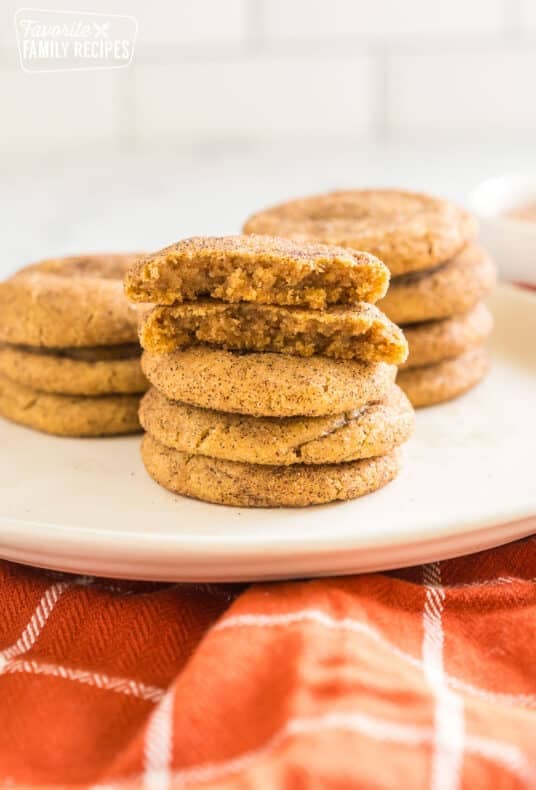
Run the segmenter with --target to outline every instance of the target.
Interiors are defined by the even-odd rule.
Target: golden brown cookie
[[[443,318],[468,311],[476,305],[494,286],[496,279],[496,268],[487,253],[476,244],[468,246],[452,260],[431,271],[417,272],[393,279],[387,294],[377,306],[396,324],[407,324]]]
[[[331,307],[324,311],[316,311],[301,308],[247,303],[227,303],[210,300],[203,300],[174,306],[153,308],[142,324],[140,334],[141,344],[146,350],[163,353],[201,344],[205,344],[229,350],[266,351],[307,357],[316,354],[341,359],[358,359],[366,361],[382,361],[400,365],[407,357],[407,343],[401,330],[372,305],[361,303],[352,308],[344,307]]]
[[[48,260],[27,267],[0,284],[0,342],[39,347],[74,347],[127,344],[137,342],[137,309],[128,303],[124,295],[122,281],[124,274],[137,256],[126,254],[122,255],[94,255]]]
[[[47,350],[25,347],[4,345],[0,347],[0,373],[23,385],[40,391],[60,394],[87,395],[142,393],[148,388],[148,384],[142,372],[139,353],[129,357],[91,361],[78,358],[75,349],[75,357],[70,356],[65,350],[57,354]]]
[[[396,477],[400,468],[400,451],[396,449],[386,455],[340,464],[298,465],[282,467],[240,463],[184,453],[164,446],[147,433],[142,440],[142,457],[149,475],[162,486],[176,493],[210,502],[238,507],[297,507],[327,503],[332,501],[354,499],[378,489]]]
[[[140,430],[138,415],[139,397],[134,395],[108,395],[92,397],[60,395],[40,392],[12,381],[4,375],[0,375],[0,414],[12,421],[43,432],[61,436],[86,437],[134,433]]]
[[[265,304],[304,306],[319,310],[333,303],[354,304],[361,301],[375,302],[385,294],[389,280],[389,271],[381,262],[371,255],[318,244],[297,244],[292,241],[265,236],[195,237],[183,240],[141,260],[131,268],[126,277],[125,286],[128,298],[133,301],[168,305],[207,296],[229,302],[255,302]]]
[[[163,355],[145,351],[142,356],[142,368],[149,381],[168,398],[201,407],[256,416],[320,416],[338,414],[358,408],[372,401],[382,400],[390,390],[396,374],[396,367],[388,364],[335,360],[319,356],[307,358],[271,353],[237,353],[202,346]]]
[[[140,421],[145,430],[162,444],[188,454],[200,454],[215,458],[253,464],[276,465],[338,463],[385,454],[409,439],[414,427],[414,413],[410,403],[398,387],[394,386],[383,402],[367,404],[360,409],[331,417],[262,418],[214,411],[171,401],[153,388],[143,397],[140,409]]]
[[[76,348],[77,347],[56,348],[50,349],[50,353],[60,357],[65,357],[76,360],[81,360],[89,362],[123,360],[141,356],[141,349],[139,343],[126,344],[107,346],[84,347]],[[38,349],[33,350],[44,352],[44,348]],[[32,349],[32,347],[27,348]]]
[[[489,355],[485,348],[480,347],[470,350],[456,357],[434,364],[400,371],[397,378],[397,383],[407,395],[414,407],[428,406],[450,400],[462,394],[473,387],[484,378],[490,367]]]
[[[476,233],[476,222],[467,212],[447,201],[424,194],[390,189],[373,190],[345,190],[293,200],[262,211],[249,218],[244,226],[244,233],[258,233],[284,237],[298,242],[313,241],[370,252],[385,263],[393,275],[430,268],[456,255]]]
[[[449,318],[409,325],[404,329],[410,348],[410,357],[399,367],[410,368],[432,364],[447,359],[458,356],[468,350],[482,344],[490,335],[493,327],[493,319],[490,311],[481,301],[473,309],[466,313],[456,315]]]

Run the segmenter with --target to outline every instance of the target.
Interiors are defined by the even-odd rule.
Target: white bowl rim
[[[496,176],[483,180],[470,192],[468,201],[470,209],[481,219],[498,221],[520,230],[536,233],[536,224],[513,217],[505,216],[504,212],[522,204],[524,200],[532,200],[536,203],[536,171],[527,173],[513,173]]]

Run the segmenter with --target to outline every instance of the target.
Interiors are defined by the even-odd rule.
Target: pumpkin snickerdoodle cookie
[[[124,295],[122,282],[125,272],[138,256],[134,254],[109,254],[50,259],[28,266],[0,284],[0,374],[2,378],[2,395],[0,399],[0,412],[3,416],[42,431],[67,436],[97,436],[138,431],[140,427],[136,412],[140,394],[149,386],[142,373],[137,329],[140,306],[129,305]]]
[[[96,255],[47,260],[27,267],[0,284],[0,342],[39,347],[81,347],[135,343],[137,339],[137,309],[124,298],[122,280],[128,268],[136,259],[136,255]]]
[[[386,363],[369,363],[352,360],[336,360],[320,356],[306,358],[273,353],[238,353],[200,346],[164,355],[145,351],[142,356],[142,368],[149,381],[168,398],[204,408],[260,416],[286,417],[291,416],[320,416],[338,414],[358,408],[372,401],[382,400],[393,385],[397,368]]]
[[[72,359],[90,362],[103,361],[113,361],[125,359],[131,359],[141,355],[141,349],[138,343],[90,347],[75,347],[57,348],[51,349],[51,353],[60,356]],[[30,351],[33,348],[28,347]],[[37,350],[42,351],[42,349]]]
[[[138,415],[139,397],[134,395],[75,396],[41,392],[13,381],[0,374],[0,414],[12,421],[43,432],[61,436],[84,437],[92,437],[133,433],[140,430]]]
[[[484,343],[491,333],[493,326],[493,318],[488,308],[482,303],[478,303],[476,307],[466,313],[458,314],[448,318],[409,325],[403,328],[409,345],[410,353],[406,362],[399,366],[402,369],[428,365],[458,356],[468,350]]]
[[[189,454],[164,446],[147,433],[142,442],[142,457],[146,468],[151,477],[162,486],[176,493],[214,503],[239,507],[298,507],[356,498],[376,490],[391,481],[398,473],[400,466],[400,455],[397,449],[378,457],[337,464],[277,466],[243,463]]]
[[[406,397],[398,387],[393,386],[383,401],[368,404],[356,410],[328,417],[263,418],[220,412],[171,401],[152,387],[141,401],[140,418],[143,428],[162,444],[188,454],[199,454],[220,459],[254,464],[275,465],[338,463],[385,454],[409,439],[414,425],[414,412]]]
[[[126,295],[133,302],[145,302],[166,305],[207,297],[229,302],[254,302],[263,304],[292,305],[321,309],[331,304],[353,304],[363,301],[374,303],[386,293],[390,275],[384,264],[372,255],[315,243],[297,244],[292,241],[267,236],[239,235],[222,237],[195,237],[183,240],[141,260],[130,269],[125,280]]]
[[[470,310],[493,288],[496,280],[496,268],[488,255],[479,245],[473,244],[468,246],[453,259],[430,271],[417,272],[394,278],[391,282],[389,291],[377,306],[396,324],[408,324],[447,317]]]
[[[397,383],[406,394],[414,407],[429,406],[452,399],[472,388],[483,379],[489,370],[490,360],[488,352],[483,347],[477,347],[451,359],[444,360],[435,364],[401,370],[397,378]]]
[[[67,349],[49,350],[18,346],[0,345],[0,373],[25,386],[45,392],[76,395],[89,395],[143,393],[147,388],[147,382],[141,370],[139,347],[125,346],[109,347],[117,353],[114,359],[109,350],[93,349]],[[88,354],[94,359],[87,359]],[[101,353],[104,358],[96,356]]]
[[[300,242],[312,241],[370,252],[384,262],[394,276],[433,267],[456,255],[476,235],[476,222],[468,213],[448,201],[423,194],[392,189],[344,190],[289,201],[257,213],[248,219],[244,226],[244,233],[267,234],[288,238]]]
[[[366,361],[383,361],[398,365],[407,358],[407,343],[401,330],[372,305],[361,303],[352,308],[335,306],[322,311],[291,307],[245,303],[228,303],[205,299],[195,302],[166,307],[157,307],[148,314],[141,326],[140,335],[141,344],[146,350],[163,353],[201,344],[237,351],[266,351],[307,357],[316,354],[341,359],[360,359]]]
[[[135,263],[125,279],[125,291],[130,300],[156,305],[140,322],[143,371],[153,386],[141,404],[140,419],[146,432],[141,451],[147,471],[157,483],[176,493],[220,504],[248,507],[297,507],[355,498],[381,487],[397,475],[400,464],[398,446],[410,437],[415,419],[410,403],[394,383],[398,364],[407,357],[407,344],[402,332],[372,304],[386,294],[390,271],[371,254],[315,243],[301,243],[269,236],[243,236],[187,239]]]

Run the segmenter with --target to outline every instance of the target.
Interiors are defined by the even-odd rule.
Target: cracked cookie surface
[[[34,348],[4,345],[0,349],[0,373],[17,383],[44,392],[75,395],[89,395],[143,393],[149,386],[141,370],[140,351],[139,346],[125,346],[113,347],[116,357],[111,354],[103,354],[107,358],[99,359],[97,355],[104,352],[100,349],[63,349],[57,353]]]
[[[292,305],[321,309],[330,304],[353,304],[363,301],[374,303],[386,293],[390,275],[384,264],[372,255],[314,243],[297,244],[292,241],[268,236],[239,235],[220,237],[194,237],[186,239],[140,260],[129,270],[125,282],[126,294],[131,301],[168,305],[206,296],[228,302],[254,302],[264,304]]]
[[[380,488],[396,477],[400,468],[400,451],[396,449],[382,456],[338,464],[275,466],[241,463],[198,455],[192,455],[163,446],[149,434],[145,434],[142,443],[142,458],[149,475],[159,484],[172,492],[214,503],[239,507],[299,507],[357,498]]]
[[[414,407],[424,407],[450,400],[462,394],[478,384],[488,373],[490,366],[490,358],[489,353],[485,348],[479,347],[470,350],[456,357],[438,363],[399,371],[397,378],[397,383],[405,393]]]
[[[468,350],[482,344],[490,336],[493,326],[493,318],[488,308],[482,303],[478,303],[476,307],[466,313],[455,315],[449,318],[408,325],[404,330],[410,349],[410,353],[406,362],[400,365],[401,369],[412,368],[435,363],[458,356]]]
[[[47,260],[28,266],[0,284],[0,342],[18,345],[54,348],[128,344],[137,342],[138,308],[129,304],[124,295],[122,281],[128,268],[138,256],[131,254],[118,255],[91,255]]]
[[[383,362],[375,363],[340,360],[317,356],[307,358],[273,353],[238,353],[201,346],[167,354],[159,354],[145,351],[142,356],[142,368],[149,381],[169,399],[219,411],[234,412],[256,416],[321,416],[340,413],[358,408],[372,401],[382,400],[390,389],[396,374],[396,367]]]
[[[344,190],[292,200],[256,213],[247,220],[244,226],[244,233],[264,233],[287,238],[300,242],[314,241],[372,253],[386,264],[394,276],[435,266],[456,255],[476,234],[476,221],[464,210],[447,201],[424,194],[390,189],[373,190]]]
[[[0,375],[0,414],[13,422],[47,433],[68,437],[93,437],[134,433],[141,430],[138,417],[139,396],[133,395],[107,395],[91,397],[65,395],[40,392],[12,381],[4,375]]]
[[[378,361],[399,364],[407,358],[407,343],[401,330],[372,305],[361,303],[352,308],[332,307],[324,311],[317,311],[300,308],[246,303],[232,304],[207,300],[167,307],[155,307],[141,324],[140,341],[145,350],[164,353],[183,348],[204,344],[229,350],[266,351],[308,357],[315,354],[341,359],[359,359],[373,362]]]
[[[389,290],[378,306],[394,323],[402,325],[442,318],[469,311],[492,289],[496,281],[496,268],[488,255],[479,245],[473,244],[468,246],[453,259],[433,270],[414,273],[392,279]]]
[[[366,405],[357,410],[330,417],[261,418],[214,411],[171,401],[153,388],[143,397],[140,409],[140,420],[143,428],[161,444],[188,454],[199,454],[215,458],[253,464],[276,465],[339,463],[385,454],[409,439],[414,427],[414,413],[410,403],[400,389],[394,386],[383,402]]]

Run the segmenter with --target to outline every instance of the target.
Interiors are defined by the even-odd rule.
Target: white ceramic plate
[[[0,420],[0,557],[55,569],[108,576],[173,581],[246,580],[350,573],[399,567],[468,553],[519,538],[536,530],[536,398],[536,297],[503,285],[491,300],[497,324],[494,342],[494,367],[488,379],[473,391],[452,403],[418,411],[416,435],[407,446],[404,470],[396,481],[380,491],[356,501],[305,509],[251,510],[215,506],[175,496],[161,489],[145,474],[138,452],[139,438],[80,440],[52,438]]]

